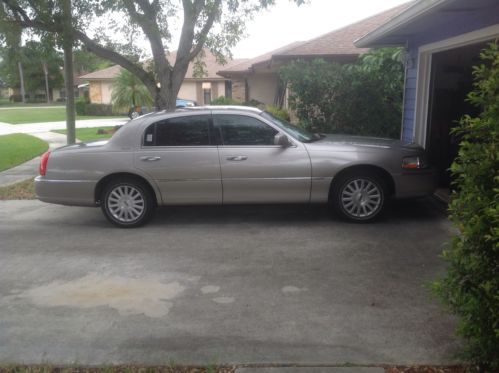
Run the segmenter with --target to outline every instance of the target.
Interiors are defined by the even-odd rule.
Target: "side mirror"
[[[274,144],[283,147],[287,147],[291,146],[291,143],[287,136],[284,134],[279,132],[279,133],[275,135],[274,140]]]

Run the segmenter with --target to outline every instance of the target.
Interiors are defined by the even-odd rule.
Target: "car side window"
[[[213,117],[215,129],[220,131],[223,145],[274,145],[274,138],[278,131],[261,121],[249,116],[228,114],[230,115],[223,115],[214,115]]]
[[[143,145],[146,146],[199,146],[210,145],[210,117],[206,115],[199,115],[195,116],[187,116],[168,119],[151,124],[146,130],[144,134]]]

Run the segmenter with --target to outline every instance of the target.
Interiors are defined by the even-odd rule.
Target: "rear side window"
[[[261,121],[250,116],[238,115],[215,115],[213,116],[215,128],[219,130],[222,137],[223,145],[274,145],[274,138],[278,131]]]
[[[151,124],[145,131],[143,142],[144,146],[199,146],[210,145],[210,117],[205,115],[199,115],[197,116],[191,116],[168,119]]]

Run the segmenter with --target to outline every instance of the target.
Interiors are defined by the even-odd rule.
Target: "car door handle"
[[[243,155],[238,155],[240,156],[230,156],[226,158],[229,161],[243,161],[247,160],[248,157]]]
[[[161,157],[157,156],[144,156],[140,157],[140,160],[143,161],[157,161],[161,159]]]

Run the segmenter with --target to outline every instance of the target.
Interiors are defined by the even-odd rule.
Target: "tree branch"
[[[206,37],[211,29],[215,20],[215,18],[218,12],[219,7],[221,3],[221,0],[216,0],[209,14],[208,13],[208,18],[205,24],[199,34],[199,39],[196,44],[192,49],[190,56],[190,60],[194,59],[200,52],[204,46],[206,39]]]
[[[91,39],[85,34],[78,30],[74,30],[74,37],[82,42],[88,50],[100,57],[107,59],[123,67],[139,78],[148,88],[153,93],[156,88],[155,78],[148,72],[120,54],[114,51],[104,47]]]

